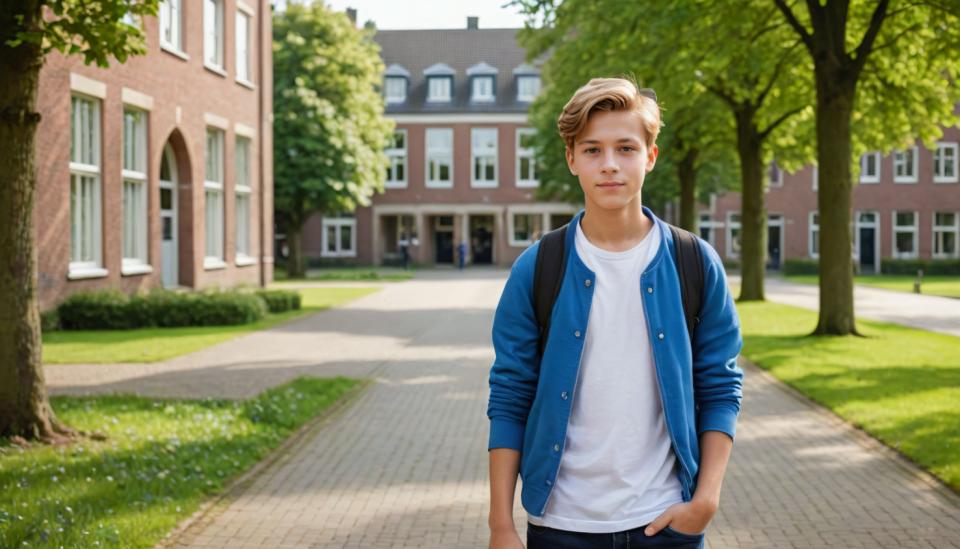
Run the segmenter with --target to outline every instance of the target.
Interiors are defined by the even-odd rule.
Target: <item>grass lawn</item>
[[[915,276],[905,275],[862,275],[855,277],[855,283],[858,284],[891,290],[912,293]],[[960,298],[960,276],[936,275],[928,275],[923,278],[921,289],[923,294]],[[818,284],[818,275],[792,275],[784,278],[789,281],[810,284]]]
[[[773,303],[739,303],[738,307],[744,335],[744,356],[751,361],[890,446],[898,450],[943,480],[955,490],[960,490],[960,338],[879,322],[859,321],[859,330],[868,337],[806,337],[816,325],[817,312]]]
[[[43,363],[48,364],[141,362],[155,362],[196,351],[250,332],[271,327],[283,322],[334,307],[376,291],[379,288],[309,288],[297,290],[302,294],[302,309],[269,315],[264,320],[248,325],[171,328],[148,328],[128,330],[64,331],[43,333]]]
[[[295,430],[362,382],[345,378],[326,379],[302,378],[246,401],[153,399],[125,396],[52,398],[52,404],[59,417],[78,429],[101,432],[108,437],[105,441],[88,440],[62,447],[42,446],[23,449],[0,440],[0,547],[152,547],[209,497],[222,491],[227,482],[262,459]]]
[[[404,281],[413,278],[413,272],[400,269],[359,267],[308,269],[306,277],[293,279],[288,277],[285,269],[280,266],[274,266],[274,281],[301,280],[334,281]]]

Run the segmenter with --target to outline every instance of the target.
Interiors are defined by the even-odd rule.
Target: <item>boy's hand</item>
[[[489,545],[489,549],[524,549],[524,546],[515,527],[511,525],[506,527],[491,528],[491,536]]]
[[[704,501],[695,499],[687,503],[676,504],[668,508],[647,527],[644,532],[648,536],[653,536],[668,525],[675,531],[685,534],[696,535],[705,532],[707,526],[712,519],[717,510],[717,505]]]

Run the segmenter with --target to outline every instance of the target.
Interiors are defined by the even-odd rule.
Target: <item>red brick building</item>
[[[83,64],[81,58],[50,54],[40,74],[38,104],[43,118],[37,133],[38,194],[35,212],[41,309],[49,308],[77,290],[116,288],[129,292],[160,287],[227,287],[239,284],[262,285],[272,280],[272,79],[271,10],[268,0],[164,0],[158,16],[129,21],[145,30],[148,53],[105,69]]]
[[[960,259],[960,155],[958,151],[960,128],[945,128],[944,135],[932,151],[918,142],[912,148],[885,156],[878,152],[867,153],[862,157],[858,184],[854,187],[852,201],[853,258],[862,273],[880,272],[882,259]],[[768,268],[780,269],[785,259],[818,259],[817,169],[809,165],[796,173],[783,173],[774,166],[769,170],[766,203],[768,215]],[[711,197],[709,206],[700,211],[700,232],[726,260],[736,260],[739,256],[739,230],[740,194],[732,192]]]
[[[492,264],[507,266],[546,228],[561,226],[577,211],[570,204],[534,202],[534,191],[539,184],[528,139],[527,109],[541,87],[538,63],[526,64],[524,51],[516,42],[517,29],[479,29],[476,18],[468,18],[467,28],[450,30],[384,30],[375,34],[386,69],[383,81],[387,115],[396,122],[395,142],[387,152],[391,160],[385,192],[374,197],[371,206],[360,208],[352,215],[335,218],[311,217],[304,231],[304,254],[310,261],[383,265],[399,261],[401,245],[407,245],[412,260],[425,265],[452,264],[458,260],[457,245],[466,244],[466,264]]]

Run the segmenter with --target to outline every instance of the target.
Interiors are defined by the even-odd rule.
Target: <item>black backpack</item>
[[[566,263],[565,239],[569,223],[559,228],[551,231],[542,237],[537,255],[534,284],[534,305],[540,330],[538,352],[540,357],[544,352],[549,331],[551,313],[562,284]],[[675,244],[674,262],[679,276],[684,312],[691,344],[696,327],[700,322],[700,316],[704,278],[703,262],[700,247],[695,236],[688,231],[669,224]]]

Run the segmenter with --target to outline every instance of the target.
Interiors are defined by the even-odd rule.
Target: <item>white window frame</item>
[[[391,104],[402,103],[406,101],[407,93],[407,78],[400,76],[387,76],[385,79],[384,86],[385,100],[387,104]]]
[[[710,235],[710,239],[703,239],[716,249],[717,230],[724,227],[724,223],[719,221],[712,220],[712,214],[708,212],[698,213],[698,229],[707,228],[711,229]],[[698,236],[701,236],[698,231]]]
[[[388,177],[385,181],[385,188],[392,189],[406,188],[408,185],[409,172],[408,167],[408,131],[405,129],[397,129],[394,133],[403,135],[403,147],[393,147],[387,148],[385,152],[390,163],[390,167],[388,170]],[[395,174],[398,165],[403,167],[403,179],[390,179],[389,174]]]
[[[957,165],[960,163],[960,145],[956,142],[937,142],[937,147],[934,153],[934,159],[933,170],[934,174],[933,183],[956,183],[960,182],[960,166]],[[941,155],[947,151],[951,152],[953,163],[953,174],[947,174],[943,168],[943,163],[940,159]]]
[[[934,211],[932,218],[932,236],[931,251],[933,259],[953,259],[960,258],[960,211]],[[937,251],[938,236],[947,233],[954,234],[954,252],[951,254]],[[952,214],[954,217],[954,225],[937,225],[937,214]]]
[[[183,48],[183,12],[182,8],[183,0],[161,0],[158,13],[160,34],[159,38],[161,49],[165,50],[181,57],[186,58]],[[171,37],[170,41],[167,38],[168,30]]]
[[[356,219],[352,217],[344,217],[340,218],[324,218],[322,221],[322,239],[321,257],[356,257]],[[350,228],[351,246],[350,250],[343,250],[341,246],[342,242],[341,232],[345,226]],[[328,227],[335,227],[335,251],[328,251]]]
[[[425,132],[425,186],[428,188],[452,188],[454,179],[454,132],[452,128],[427,128]],[[445,160],[449,167],[448,168],[449,180],[431,179],[431,157],[437,158],[438,164]],[[448,133],[450,137],[450,144],[449,149],[443,148],[431,148],[430,139],[431,133]],[[437,169],[438,175],[440,170]]]
[[[812,164],[812,191],[818,191],[818,182],[819,172],[817,164]]]
[[[881,156],[878,151],[864,153],[861,157],[860,162],[860,178],[858,182],[868,184],[875,184],[880,182],[881,174]],[[867,174],[867,157],[873,157],[874,161],[874,165],[876,169],[876,173],[872,175]]]
[[[452,98],[453,81],[452,77],[446,76],[427,76],[428,92],[427,102],[450,102]],[[440,81],[445,83],[446,94],[444,95],[439,94],[441,88],[434,84],[438,84]]]
[[[203,58],[205,67],[220,74],[225,74],[224,60],[225,56],[224,8],[224,0],[203,0]],[[209,10],[213,7],[213,21]]]
[[[225,202],[224,198],[225,138],[226,132],[220,128],[208,126],[206,131],[204,190],[204,268],[208,270],[226,267],[224,252],[225,229],[224,216]],[[211,194],[217,195],[218,206],[215,210],[216,218],[211,220],[209,214],[211,210],[208,203]],[[216,150],[210,151],[210,135],[217,135],[214,145]],[[214,173],[210,173],[212,166]]]
[[[893,259],[915,259],[919,257],[919,211],[903,211],[895,210],[891,213],[892,217],[892,238],[891,242],[892,252]],[[913,239],[912,247],[914,251],[906,253],[899,252],[897,249],[897,238],[899,233],[912,233]],[[897,224],[897,217],[898,213],[909,213],[913,214],[913,225],[909,227],[905,226],[901,226]]]
[[[893,156],[893,171],[895,183],[910,184],[914,184],[918,182],[918,147],[916,146],[903,151],[894,151]],[[912,173],[904,175],[898,175],[898,168],[902,165],[906,166],[907,152],[913,153],[910,157],[912,164]]]
[[[494,188],[498,186],[499,160],[498,150],[499,148],[499,129],[495,127],[480,127],[478,128],[471,128],[471,187],[476,188]],[[493,138],[493,146],[492,153],[490,149],[480,149],[478,143],[482,134],[492,134]],[[477,179],[477,175],[478,161],[481,162],[481,173],[485,173],[489,164],[492,164],[493,170],[493,179]]]
[[[529,159],[534,176],[536,176],[536,161],[534,148],[530,147],[525,148],[521,147],[521,137],[525,135],[535,135],[537,131],[533,128],[517,128],[516,133],[516,186],[520,188],[535,188],[539,186],[539,179],[522,179],[521,163],[521,159],[525,158]]]
[[[75,93],[71,97],[71,154],[69,166],[70,174],[70,261],[68,265],[68,279],[94,278],[107,276],[108,271],[102,267],[102,206],[101,171],[102,157],[101,134],[101,121],[102,101],[98,98]],[[90,103],[89,119],[90,127],[85,132],[79,132],[76,127],[82,124],[81,118],[74,106],[74,101]],[[79,248],[90,253],[88,259],[75,259],[78,244],[72,235],[84,233]],[[83,195],[82,190],[84,177],[92,179],[90,196]],[[85,224],[80,220],[80,227],[75,227],[78,218],[77,211],[82,218],[84,212],[90,219],[90,224]],[[75,193],[72,187],[77,183],[81,185],[81,193]],[[79,196],[80,200],[74,203],[74,196]],[[79,255],[88,256],[82,251]]]
[[[235,39],[235,53],[236,59],[235,63],[236,77],[236,81],[249,87],[253,87],[252,66],[252,47],[251,35],[253,16],[243,10],[237,9],[235,16],[235,25],[234,29]]]
[[[246,136],[236,136],[234,157],[235,161],[234,209],[235,231],[235,265],[240,266],[252,265],[256,263],[252,249],[252,217],[253,213],[252,202],[253,191],[252,186],[252,139]],[[246,201],[246,215],[241,215],[243,208],[240,207],[241,201]]]
[[[740,221],[734,221],[733,216],[740,216],[742,212],[727,212],[726,216],[725,239],[725,256],[729,259],[739,259],[740,257],[739,253],[734,253],[733,246],[733,230],[739,230],[742,234],[742,216]]]
[[[517,75],[517,101],[526,102],[532,102],[539,93],[541,86],[541,78],[537,75]],[[535,90],[533,94],[528,93],[524,93],[524,87],[522,82],[535,82],[537,83],[533,86]]]
[[[495,102],[495,92],[496,78],[492,75],[479,75],[471,77],[471,101],[476,102]],[[481,82],[489,82],[489,90],[478,90]],[[484,91],[488,91],[490,93],[480,93]]]
[[[529,216],[533,221],[534,226],[538,221],[540,225],[539,229],[541,236],[544,234],[544,226],[545,216],[543,212],[522,210],[511,211],[508,217],[508,244],[512,247],[526,247],[531,245],[536,241],[533,237],[536,230],[535,226],[531,227],[530,234],[528,239],[516,239],[515,231],[517,226],[516,221],[516,216]]]
[[[784,174],[782,169],[777,165],[775,161],[771,161],[770,165],[768,165],[767,178],[768,188],[778,188],[783,186],[784,178]],[[776,177],[774,178],[770,177],[772,170],[775,170]]]
[[[123,162],[122,169],[122,256],[121,275],[147,274],[153,271],[149,263],[149,223],[147,170],[147,140],[149,117],[148,112],[125,105],[123,112],[122,137]],[[128,115],[139,116],[140,120],[133,128],[134,136],[131,144],[127,121]],[[133,186],[139,187],[133,198],[128,200],[127,189]],[[132,245],[133,253],[126,253]]]
[[[819,238],[820,231],[819,222],[819,212],[816,210],[808,212],[808,257],[812,259],[819,259],[819,249],[820,245]]]

